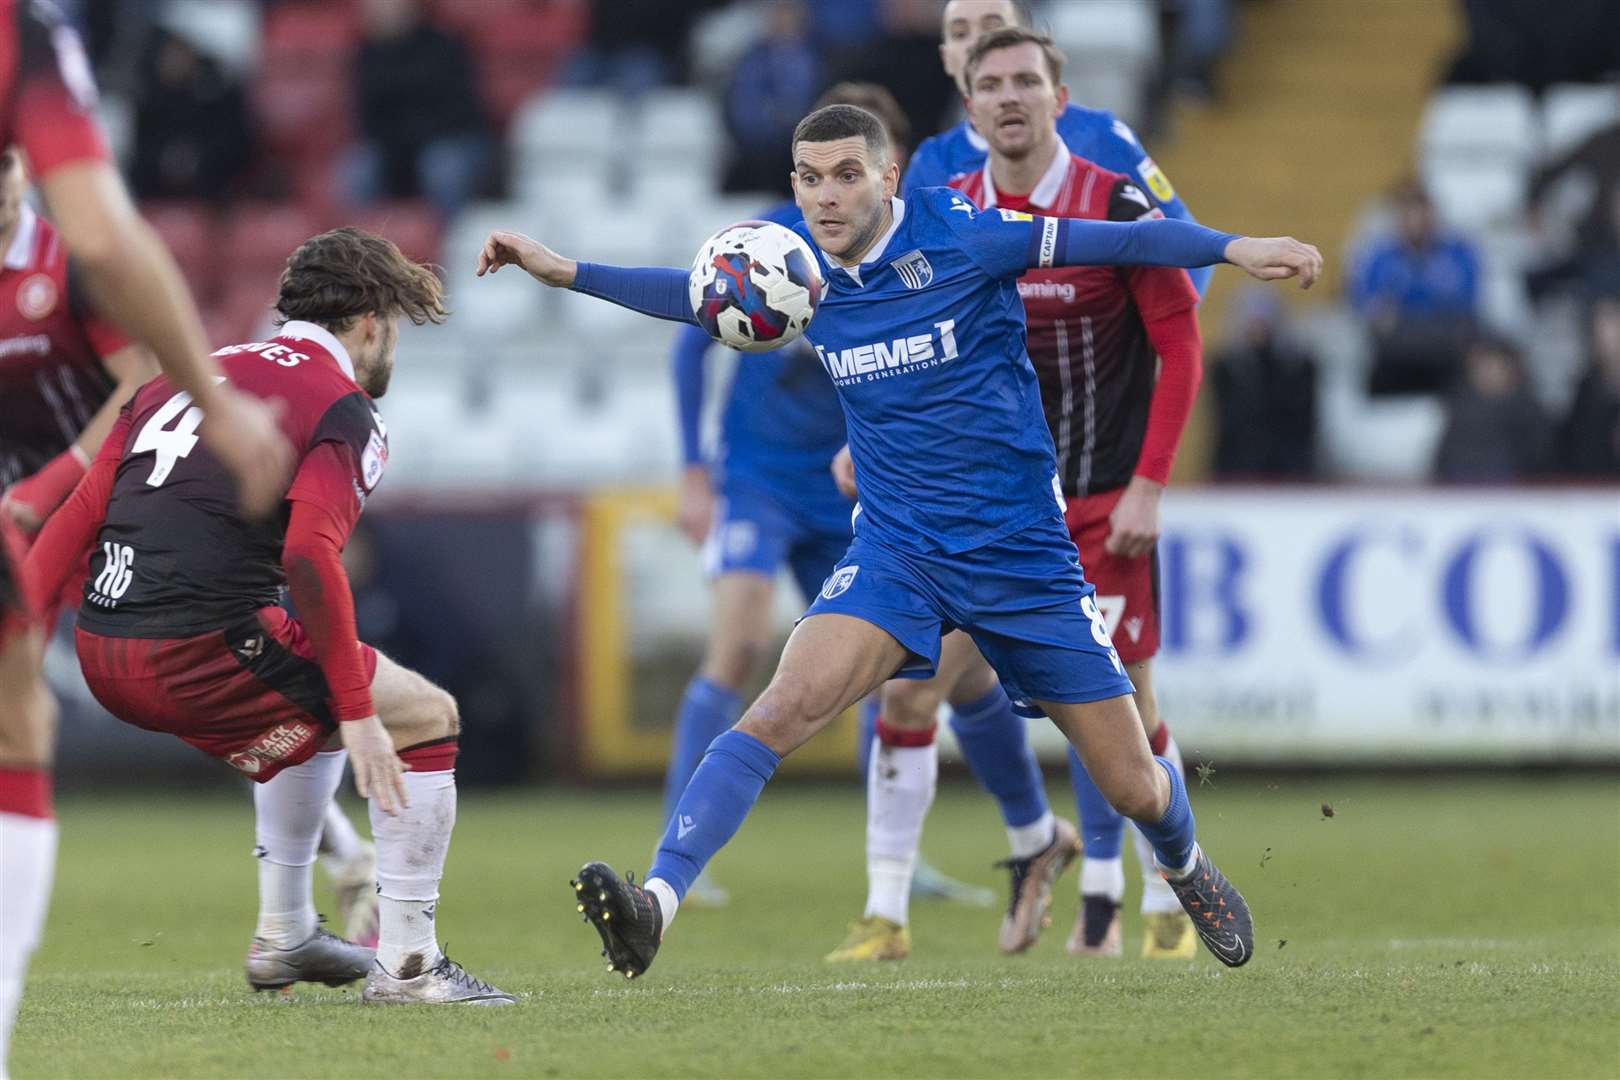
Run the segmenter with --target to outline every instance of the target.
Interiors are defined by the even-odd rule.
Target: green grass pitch
[[[776,786],[713,868],[735,897],[728,911],[682,911],[653,970],[634,985],[605,972],[594,933],[574,915],[568,876],[591,856],[640,871],[653,841],[657,802],[650,792],[465,794],[440,910],[440,940],[475,973],[527,998],[509,1010],[363,1008],[356,990],[301,989],[287,997],[249,993],[239,968],[255,914],[250,799],[240,796],[67,797],[61,804],[62,850],[46,944],[35,957],[11,1062],[16,1080],[38,1077],[996,1076],[1569,1077],[1620,1075],[1620,788],[1612,778],[1279,779],[1221,775],[1194,792],[1202,840],[1254,905],[1261,949],[1247,968],[1226,972],[1205,954],[1190,965],[1136,960],[1140,928],[1129,919],[1125,961],[1071,960],[1062,949],[1075,908],[1073,875],[1064,877],[1051,928],[1031,954],[1004,959],[993,949],[998,913],[927,902],[913,906],[914,956],[887,967],[829,968],[819,960],[861,911],[864,815],[856,787]],[[924,851],[948,873],[1002,887],[990,865],[1006,844],[990,803],[966,782],[945,784],[925,833]]]

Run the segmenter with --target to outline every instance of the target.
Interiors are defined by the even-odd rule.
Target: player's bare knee
[[[1154,822],[1162,817],[1165,807],[1164,773],[1150,758],[1147,769],[1122,770],[1109,776],[1106,782],[1099,781],[1099,788],[1117,812],[1135,821]]]
[[[703,665],[703,674],[706,679],[733,690],[740,688],[752,679],[765,653],[766,645],[756,641],[736,639],[711,643]]]
[[[926,730],[935,724],[942,696],[935,687],[912,680],[896,680],[886,685],[881,695],[881,712],[885,726],[903,730]]]

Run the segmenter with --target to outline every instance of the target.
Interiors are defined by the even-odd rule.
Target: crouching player
[[[359,642],[341,551],[388,459],[386,428],[371,404],[388,387],[400,315],[419,323],[444,321],[443,286],[429,269],[405,259],[391,242],[353,229],[340,229],[307,240],[289,259],[275,303],[284,325],[271,341],[232,346],[216,353],[225,375],[240,391],[286,403],[279,423],[300,459],[281,514],[258,523],[240,517],[229,475],[196,434],[203,413],[166,378],[146,384],[126,406],[84,480],[39,537],[24,573],[44,590],[60,589],[83,551],[94,545],[76,641],[86,680],[100,703],[126,723],[175,734],[254,779],[261,913],[245,965],[249,985],[264,990],[307,980],[339,985],[364,977],[366,1003],[511,1003],[514,998],[470,976],[439,950],[433,925],[439,884],[456,812],[457,707],[450,695]],[[352,758],[358,791],[370,800],[380,904],[380,937],[375,952],[320,929],[311,899],[311,867],[346,758]],[[303,621],[295,621],[277,604],[286,586]]]

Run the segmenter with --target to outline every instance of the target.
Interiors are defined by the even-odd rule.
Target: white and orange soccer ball
[[[715,341],[741,351],[762,353],[798,339],[813,318],[824,287],[817,260],[809,245],[794,231],[772,222],[752,220],[731,225],[712,236],[699,250],[689,276],[689,297],[696,320]]]

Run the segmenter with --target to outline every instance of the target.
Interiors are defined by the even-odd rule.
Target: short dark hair
[[[909,147],[911,142],[911,127],[909,119],[891,92],[879,83],[852,81],[844,81],[836,84],[823,93],[816,103],[817,109],[830,105],[839,104],[859,107],[877,116],[887,129],[892,147]]]
[[[358,317],[372,311],[389,319],[402,314],[416,324],[441,323],[448,317],[443,285],[434,267],[409,260],[392,241],[354,227],[342,227],[309,238],[292,253],[280,278],[276,302],[277,326],[291,320],[310,321],[339,333],[349,330]]]
[[[994,51],[1026,44],[1036,44],[1042,53],[1047,71],[1055,88],[1061,84],[1065,56],[1056,46],[1051,37],[1022,26],[1007,26],[989,32],[979,37],[967,54],[963,69],[964,83],[970,93],[975,72],[986,55]]]
[[[862,107],[846,104],[831,104],[815,110],[799,122],[794,131],[791,144],[794,151],[801,142],[829,142],[856,136],[862,137],[870,151],[881,161],[889,161],[891,150],[890,134],[878,116]]]

